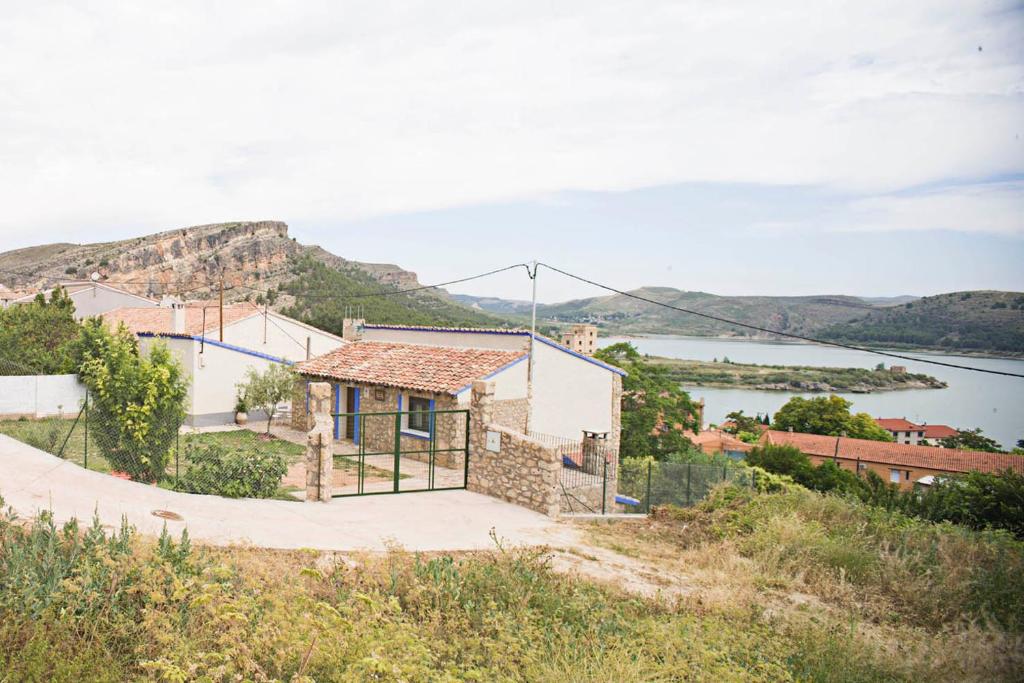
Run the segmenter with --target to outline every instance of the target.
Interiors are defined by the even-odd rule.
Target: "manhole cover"
[[[155,510],[151,512],[155,516],[165,519],[177,521],[182,521],[183,517],[177,513],[165,510]]]

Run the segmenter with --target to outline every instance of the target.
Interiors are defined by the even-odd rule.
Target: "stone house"
[[[885,481],[896,484],[902,489],[911,489],[918,483],[926,485],[936,477],[972,471],[996,473],[1008,469],[1024,473],[1024,458],[1014,455],[944,448],[791,432],[768,430],[761,437],[759,445],[769,444],[794,446],[809,457],[815,466],[831,459],[840,467],[861,474],[868,470],[873,471]]]
[[[616,454],[619,442],[622,370],[566,348],[539,334],[534,341],[532,362],[529,330],[483,329],[374,325],[352,320],[343,325],[344,346],[295,366],[303,379],[297,385],[292,406],[301,405],[309,381],[327,381],[333,384],[334,413],[359,413],[335,420],[334,438],[359,443],[366,438],[393,448],[395,417],[362,418],[361,413],[413,411],[397,419],[403,449],[415,447],[415,442],[433,439],[438,443],[465,440],[465,427],[455,424],[458,418],[437,411],[469,409],[472,382],[484,379],[495,386],[490,409],[492,422],[521,434],[581,441],[585,432],[605,434]],[[299,409],[293,410],[293,427],[303,430],[309,428],[309,415]],[[362,424],[366,420],[377,421],[372,431]],[[530,380],[530,362],[534,363],[532,384]]]

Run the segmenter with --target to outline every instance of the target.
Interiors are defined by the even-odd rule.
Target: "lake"
[[[667,357],[708,361],[725,358],[740,363],[874,368],[879,362],[906,366],[909,372],[929,374],[948,383],[947,389],[893,391],[871,394],[837,394],[852,402],[854,412],[867,412],[876,417],[903,417],[917,423],[939,423],[961,428],[981,427],[985,435],[992,437],[1006,449],[1012,448],[1018,439],[1024,438],[1024,379],[976,372],[895,359],[862,352],[815,344],[722,339],[656,336],[640,338],[601,338],[601,347],[621,341],[631,341],[642,353]],[[809,397],[822,394],[795,393],[683,386],[693,397],[705,399],[705,423],[720,423],[728,412],[741,409],[748,415],[767,412],[772,414],[794,395]],[[1024,360],[979,358],[930,353],[906,352],[909,356],[1024,374]]]

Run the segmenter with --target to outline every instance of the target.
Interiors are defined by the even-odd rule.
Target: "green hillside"
[[[804,334],[825,326],[848,321],[861,316],[873,307],[856,297],[835,295],[788,297],[752,296],[719,296],[703,292],[682,291],[665,287],[646,287],[631,293],[672,305],[753,325],[793,333]],[[595,322],[609,333],[629,334],[634,333],[716,336],[720,335],[759,336],[753,331],[688,314],[672,311],[659,306],[620,295],[612,295],[540,307],[537,314],[545,320],[564,322]]]
[[[341,335],[343,319],[357,313],[368,321],[386,324],[470,326],[503,326],[504,320],[450,301],[427,290],[421,292],[380,296],[366,296],[386,292],[396,292],[398,288],[382,284],[355,265],[333,268],[306,255],[295,258],[292,270],[296,277],[278,287],[280,292],[294,297],[294,304],[281,308],[283,313],[317,327]]]
[[[824,339],[879,345],[900,345],[948,350],[989,351],[1024,353],[1024,292],[969,291],[950,293],[927,297],[895,307],[873,310],[850,321],[825,328],[819,333]]]

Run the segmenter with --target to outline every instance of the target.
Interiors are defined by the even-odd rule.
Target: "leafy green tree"
[[[621,457],[638,457],[651,456],[659,460],[667,460],[671,454],[694,448],[692,444],[683,434],[683,430],[697,429],[697,411],[689,396],[669,376],[666,369],[645,360],[633,345],[627,342],[620,342],[600,350],[594,354],[596,358],[626,370],[628,374],[623,380]]]
[[[9,368],[0,367],[0,374],[13,374],[30,371],[42,374],[58,374],[75,372],[77,368],[70,350],[80,333],[80,326],[74,317],[74,305],[62,287],[55,287],[48,301],[40,292],[31,303],[13,305],[5,309],[0,309],[0,363],[8,362]]]
[[[277,409],[277,405],[289,397],[293,389],[295,381],[295,374],[287,366],[275,363],[271,363],[262,373],[251,367],[246,371],[246,381],[237,385],[240,395],[245,397],[246,405],[255,407],[264,411],[267,418],[266,434],[270,434],[271,423]]]
[[[79,376],[89,389],[91,397],[90,416],[91,434],[114,469],[126,472],[135,480],[151,482],[163,479],[175,437],[185,417],[184,404],[186,388],[181,369],[164,344],[156,343],[145,358],[140,354],[137,341],[122,324],[113,334],[97,319],[84,328],[80,351],[83,358]]]
[[[732,424],[724,428],[727,433],[736,434],[743,432],[754,434],[760,434],[759,427],[761,423],[759,418],[745,415],[743,410],[730,412],[726,416],[726,420],[731,422]]]
[[[850,414],[850,402],[834,394],[827,397],[816,397],[811,399],[792,397],[774,416],[774,427],[778,430],[792,430],[796,432],[867,439],[879,441],[892,441],[891,435],[875,423],[871,416],[866,413]]]
[[[938,478],[928,491],[918,497],[912,497],[908,512],[933,521],[948,521],[978,529],[985,528],[999,528],[1009,530],[1019,538],[1024,538],[1024,474],[1007,469],[1000,473],[988,473],[972,472],[960,475]]]
[[[946,448],[953,448],[967,450],[973,450],[998,453],[1003,451],[1002,446],[993,439],[983,435],[981,427],[973,429],[959,429],[957,435],[941,439],[940,444]]]

